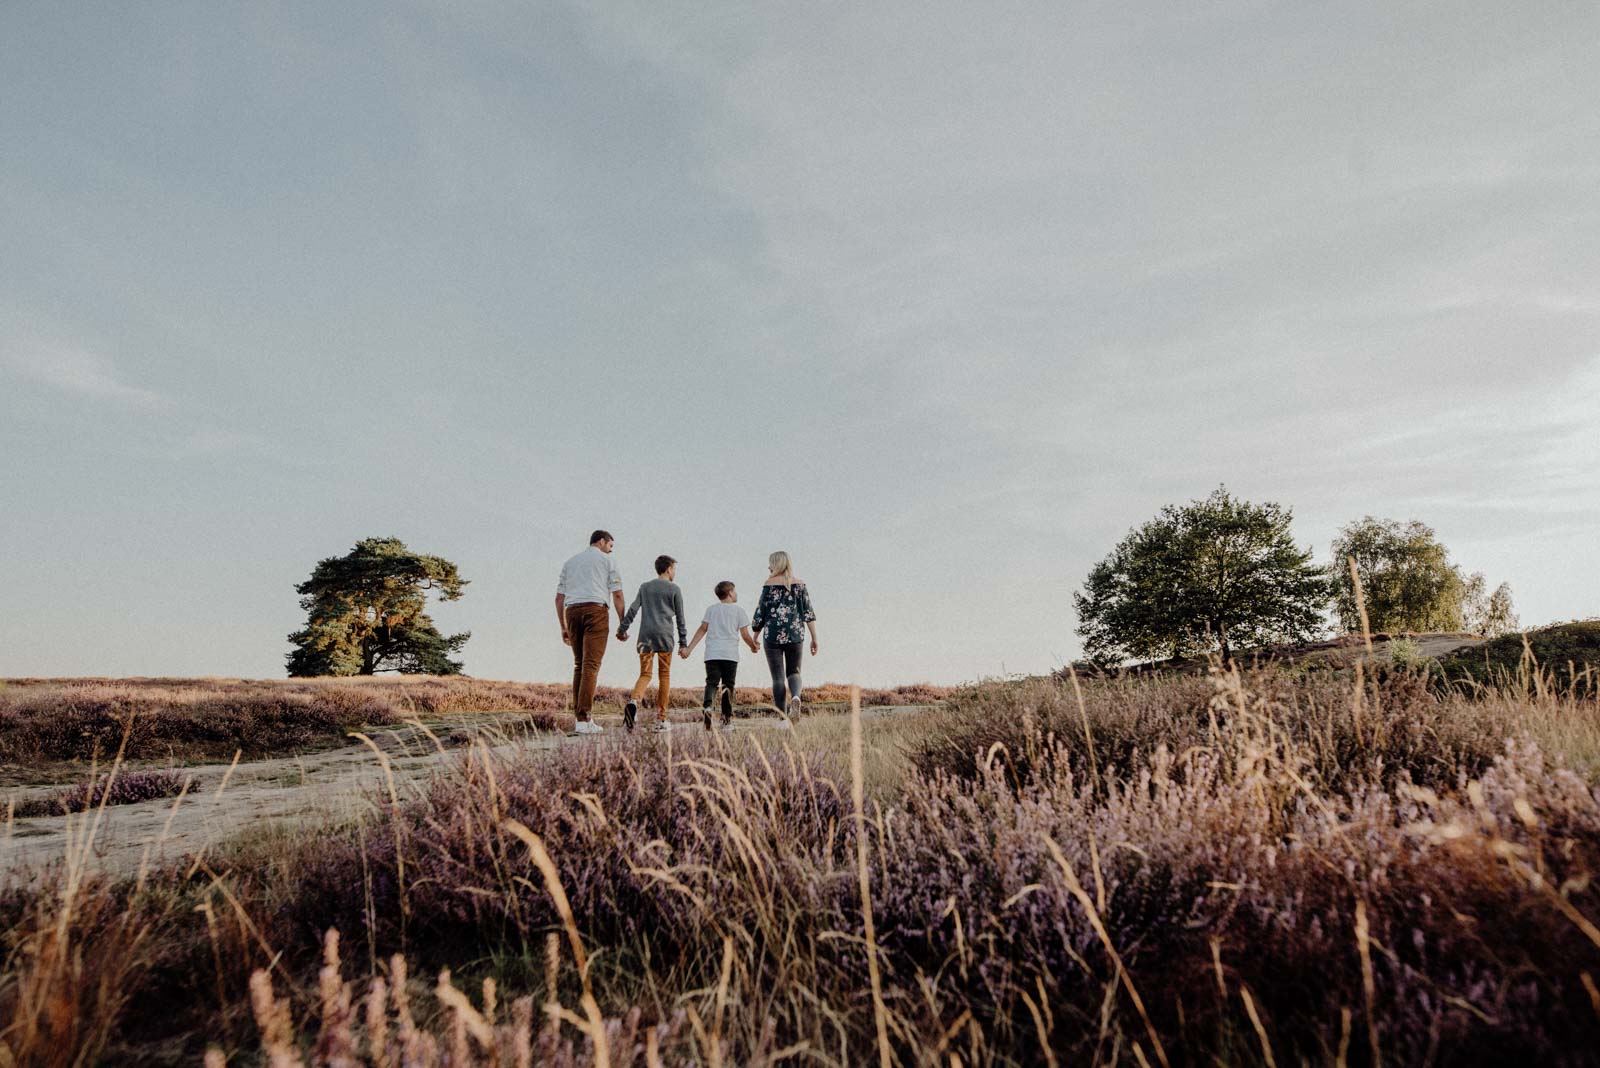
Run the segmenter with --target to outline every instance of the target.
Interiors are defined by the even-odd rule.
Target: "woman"
[[[778,551],[769,555],[769,575],[762,589],[751,623],[752,630],[763,638],[769,669],[771,673],[774,708],[786,723],[802,713],[800,668],[802,645],[809,629],[811,654],[816,656],[818,649],[814,613],[809,593],[804,583],[795,578],[787,552]]]

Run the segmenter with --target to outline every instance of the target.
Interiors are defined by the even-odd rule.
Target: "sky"
[[[0,675],[279,675],[301,613],[294,584],[363,537],[389,536],[454,561],[472,585],[433,615],[445,631],[470,630],[465,670],[480,677],[560,681],[571,672],[551,605],[559,565],[604,526],[630,591],[659,552],[675,555],[693,623],[724,577],[752,604],[771,549],[787,549],[814,593],[821,646],[810,681],[951,682],[1050,670],[1078,652],[1071,593],[1131,526],[1217,487],[1294,509],[1296,538],[1324,560],[1339,526],[1367,514],[1428,522],[1464,568],[1511,584],[1524,624],[1600,615],[1600,63],[1600,9],[1589,3],[911,3],[500,3],[68,4],[9,0],[0,19]],[[634,659],[612,642],[601,681],[627,683]]]

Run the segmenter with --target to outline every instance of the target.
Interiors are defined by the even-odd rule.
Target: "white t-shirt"
[[[740,629],[749,626],[750,620],[743,607],[736,603],[718,602],[707,608],[702,621],[708,628],[705,640],[705,660],[739,660]]]
[[[607,604],[610,592],[622,590],[622,581],[610,555],[593,546],[567,560],[562,569],[556,592],[565,595],[565,605],[569,607],[584,604]]]

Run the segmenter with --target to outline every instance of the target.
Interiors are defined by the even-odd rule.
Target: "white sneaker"
[[[580,734],[596,734],[603,733],[603,728],[597,723],[592,720],[581,720],[576,723],[573,733]]]
[[[663,733],[669,731],[671,728],[671,723],[664,721],[659,721],[654,728],[655,733]]]

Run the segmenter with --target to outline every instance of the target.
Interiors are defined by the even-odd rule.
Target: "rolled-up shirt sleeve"
[[[623,587],[622,581],[619,570],[614,566],[610,566],[608,572],[608,588],[612,591],[620,591]]]

